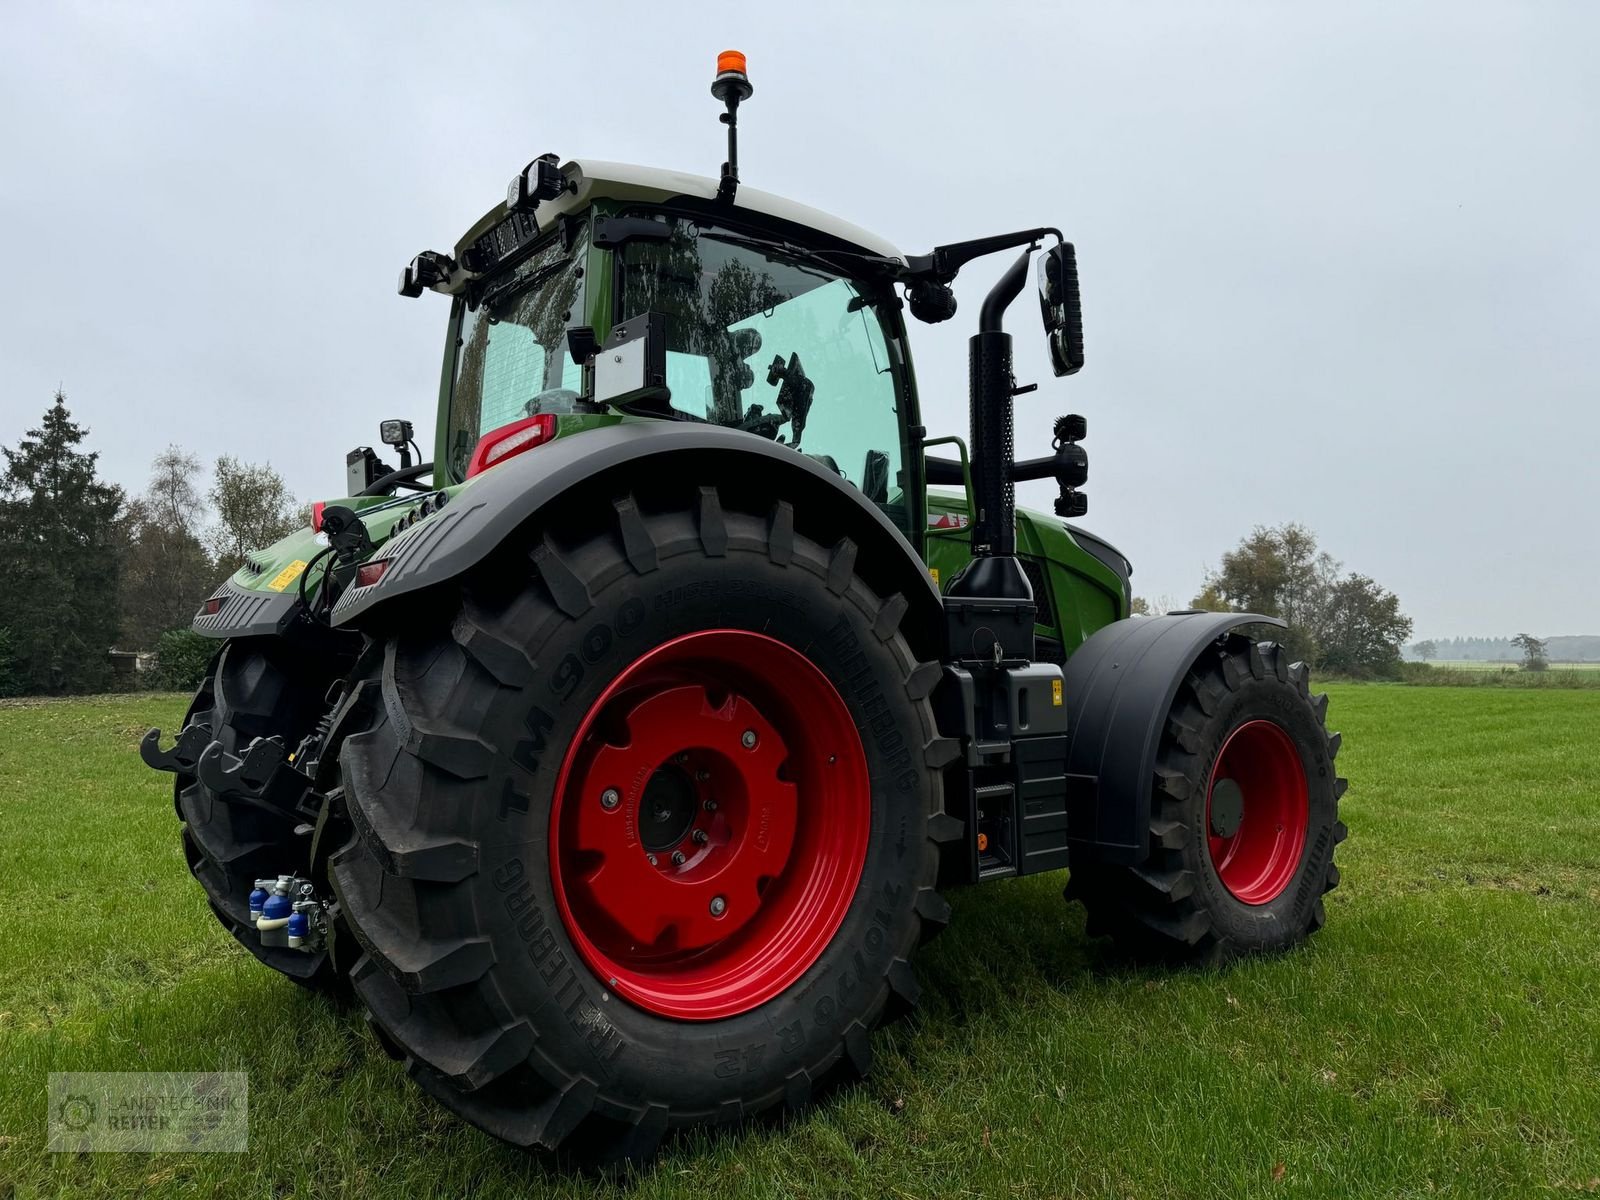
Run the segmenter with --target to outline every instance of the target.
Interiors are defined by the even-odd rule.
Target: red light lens
[[[556,419],[555,414],[542,414],[511,423],[492,431],[481,438],[472,454],[467,471],[467,477],[472,477],[514,456],[543,444],[555,437]]]
[[[204,615],[214,615],[220,612],[223,602],[223,598],[219,597],[213,597],[206,601],[204,607]]]
[[[387,559],[379,559],[362,564],[357,570],[354,587],[369,587],[379,582],[387,571],[393,560]]]
[[[323,527],[323,517],[325,506],[325,502],[319,501],[313,503],[311,511],[311,528],[313,532],[320,532]]]

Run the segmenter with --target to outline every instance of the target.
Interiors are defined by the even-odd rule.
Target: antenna
[[[716,76],[711,86],[711,95],[726,104],[727,112],[719,118],[728,128],[728,159],[723,163],[717,196],[718,201],[732,203],[739,181],[737,158],[737,111],[739,104],[753,95],[753,88],[746,73],[746,57],[741,51],[725,50],[718,55]]]

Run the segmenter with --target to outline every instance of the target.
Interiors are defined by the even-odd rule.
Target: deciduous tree
[[[224,456],[217,459],[209,496],[217,514],[217,523],[212,532],[212,542],[222,574],[230,574],[239,568],[249,551],[271,545],[304,523],[296,503],[283,480],[269,464],[259,465]]]
[[[1191,607],[1221,611],[1248,611],[1281,618],[1289,625],[1280,637],[1293,657],[1315,663],[1318,657],[1317,632],[1329,590],[1341,567],[1328,553],[1319,550],[1313,533],[1302,525],[1292,523],[1270,528],[1259,526],[1234,549],[1224,555],[1219,570],[1206,576],[1205,585]]]
[[[1282,642],[1294,657],[1326,669],[1355,674],[1392,674],[1398,667],[1400,647],[1412,631],[1412,622],[1399,611],[1399,599],[1366,576],[1342,573],[1341,564],[1318,546],[1313,532],[1293,523],[1277,527],[1258,527],[1223,557],[1219,570],[1209,573],[1191,607],[1212,611],[1246,611],[1281,618],[1288,628],[1261,632]]]
[[[172,629],[187,628],[196,610],[221,573],[201,540],[207,511],[195,483],[201,470],[198,458],[171,445],[153,460],[151,481],[142,497],[131,502],[120,528],[123,565],[121,599],[123,640],[132,648],[153,650],[162,634]]]
[[[1320,652],[1318,664],[1323,669],[1356,676],[1395,674],[1398,669],[1400,647],[1412,631],[1413,621],[1400,612],[1398,598],[1367,576],[1351,573],[1332,584],[1320,608],[1320,623],[1316,634]]]
[[[1530,671],[1544,671],[1549,667],[1546,651],[1546,641],[1523,632],[1511,640],[1511,644],[1523,652],[1522,669]]]

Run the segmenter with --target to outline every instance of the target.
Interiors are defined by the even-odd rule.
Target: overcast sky
[[[138,491],[164,445],[272,461],[303,500],[340,494],[345,450],[374,441],[379,418],[404,414],[431,431],[447,301],[396,297],[397,271],[420,248],[448,249],[530,157],[548,151],[715,173],[725,146],[708,87],[718,49],[746,50],[757,93],[741,114],[742,179],[871,228],[907,250],[1037,224],[1059,224],[1079,246],[1088,366],[1071,381],[1051,377],[1031,308],[1017,308],[1019,376],[1042,386],[1018,401],[1019,451],[1046,454],[1052,417],[1069,409],[1089,417],[1091,526],[1131,556],[1139,593],[1187,602],[1207,567],[1256,523],[1305,522],[1336,557],[1398,592],[1420,635],[1600,633],[1600,545],[1595,498],[1600,414],[1600,5],[1532,4],[948,6],[935,4],[643,5],[24,4],[10,0],[0,75],[0,224],[8,269],[0,304],[0,442],[13,445],[62,384],[108,476]],[[963,275],[955,321],[911,328],[926,423],[937,433],[966,432],[965,343],[999,260]],[[1047,509],[1054,485],[1029,484],[1023,498]]]

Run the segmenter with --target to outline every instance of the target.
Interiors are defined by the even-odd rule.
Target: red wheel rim
[[[865,755],[851,713],[831,683],[807,657],[775,639],[743,630],[713,630],[682,636],[653,649],[627,667],[590,708],[560,767],[551,814],[551,872],[554,894],[569,936],[588,966],[618,995],[644,1009],[678,1019],[720,1019],[755,1008],[793,984],[817,959],[838,931],[860,881],[870,830],[870,787]]]
[[[1210,857],[1225,888],[1244,904],[1259,905],[1270,902],[1286,890],[1298,869],[1306,838],[1309,809],[1307,780],[1298,750],[1288,732],[1270,720],[1251,720],[1233,730],[1220,751],[1208,782],[1206,816]]]

